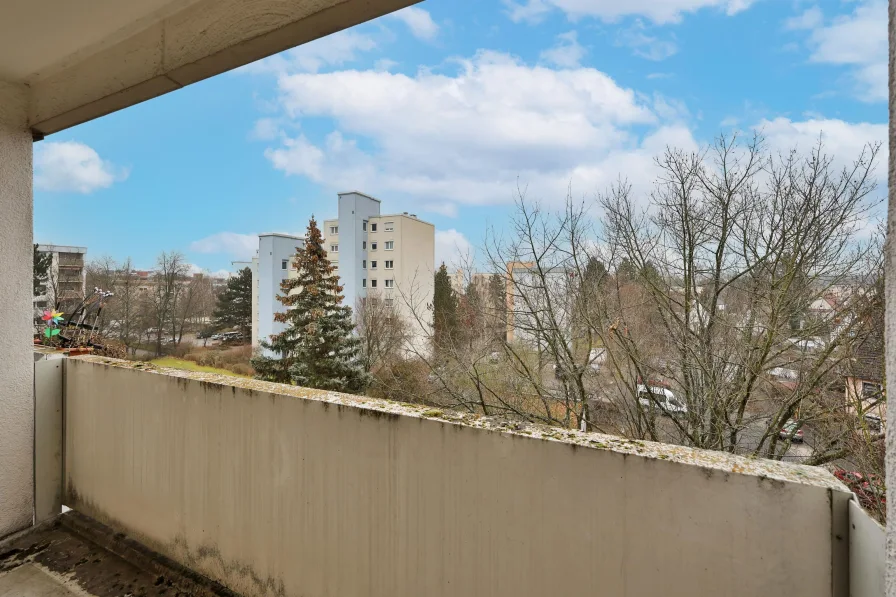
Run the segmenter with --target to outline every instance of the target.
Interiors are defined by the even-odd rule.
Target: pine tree
[[[583,275],[584,283],[588,291],[592,292],[604,284],[606,280],[607,271],[605,265],[595,257],[591,256],[588,260]]]
[[[361,348],[360,341],[353,333],[352,308],[341,305],[343,289],[334,268],[327,258],[319,228],[313,216],[309,224],[304,248],[297,250],[295,261],[297,277],[284,280],[281,285],[282,294],[277,299],[287,308],[285,312],[276,314],[275,320],[288,325],[282,333],[273,335],[269,341],[262,341],[262,347],[278,354],[279,359],[262,355],[251,360],[259,379],[334,391],[361,393],[369,382],[360,359]]]
[[[488,291],[492,316],[490,323],[493,336],[496,341],[502,341],[506,338],[507,318],[507,306],[506,285],[503,275],[495,273],[490,277],[489,282]]]
[[[451,285],[449,275],[444,261],[434,276],[434,286],[433,315],[434,321],[434,341],[437,348],[448,346],[457,335],[458,327],[458,303],[456,295]]]
[[[226,287],[219,295],[213,316],[216,329],[231,328],[238,328],[246,338],[251,334],[252,322],[252,277],[251,268],[245,267],[228,280]]]

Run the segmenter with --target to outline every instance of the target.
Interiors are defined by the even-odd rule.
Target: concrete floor
[[[132,540],[76,512],[68,512],[49,522],[0,542],[0,597],[240,597],[220,585],[176,564]]]
[[[0,597],[71,597],[86,594],[81,591],[70,590],[66,585],[64,579],[38,564],[28,563],[20,566],[0,575]]]

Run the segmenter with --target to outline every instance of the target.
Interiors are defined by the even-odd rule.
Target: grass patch
[[[224,369],[208,366],[200,365],[193,361],[171,357],[164,357],[150,361],[156,366],[196,372],[211,373],[246,378],[251,378],[251,376],[243,375]]]

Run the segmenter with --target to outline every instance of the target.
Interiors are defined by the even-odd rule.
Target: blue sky
[[[552,206],[561,203],[570,184],[576,197],[592,197],[623,175],[639,193],[648,191],[653,174],[651,159],[668,145],[697,149],[722,132],[761,130],[771,150],[807,146],[823,134],[828,151],[845,163],[867,143],[886,140],[886,0],[428,0],[416,6],[52,136],[35,145],[35,241],[88,246],[90,256],[132,257],[137,266],[150,267],[161,250],[181,250],[196,267],[218,272],[251,255],[256,233],[274,231],[302,233],[312,212],[320,219],[334,215],[337,191],[360,190],[381,198],[386,212],[410,211],[437,225],[437,261],[480,244],[488,226],[503,227],[518,183],[527,188],[528,197]],[[885,180],[885,154],[877,179]]]

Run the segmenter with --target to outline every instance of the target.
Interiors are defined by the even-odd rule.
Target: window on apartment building
[[[362,279],[362,288],[366,288],[367,286],[367,279]]]
[[[393,269],[394,267],[394,261],[390,260],[386,260],[388,261],[385,261],[385,269]]]
[[[282,270],[286,270],[288,269],[289,261],[288,259],[284,259],[283,261],[282,259],[281,266]]]
[[[371,232],[376,232],[377,230],[377,225],[376,223],[372,223],[371,226]]]
[[[339,246],[337,245],[331,245],[330,248],[330,252],[337,253],[339,250]]]
[[[362,241],[362,250],[366,250],[367,248],[367,243],[366,241]]]
[[[367,262],[366,260],[362,260],[362,269],[366,269],[367,267]]]
[[[367,231],[368,223],[367,219],[362,222],[362,231]]]
[[[376,269],[377,267],[377,261],[371,261],[371,269]]]
[[[386,241],[385,244],[385,250],[393,250],[394,248],[394,241]]]
[[[377,251],[377,244],[378,243],[375,242],[371,243],[371,250],[375,251],[376,249]]]
[[[384,301],[385,306],[389,307],[393,306],[394,300],[395,299],[389,298],[385,298]]]
[[[862,389],[863,397],[868,398],[872,398],[880,395],[882,391],[882,386],[879,384],[867,382],[862,382]]]
[[[389,231],[394,231],[394,222],[385,222],[384,225],[384,231],[390,232]]]
[[[388,279],[386,280],[385,281],[385,287],[388,288],[394,288],[394,280],[392,279]]]
[[[330,233],[331,235],[335,235],[338,234],[338,226],[331,226],[330,229]]]
[[[372,279],[371,282],[371,288],[376,288],[377,286],[377,281],[376,279]]]

